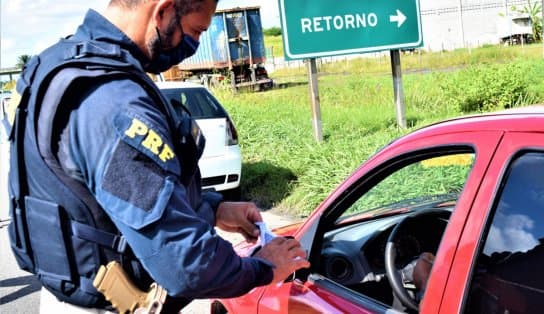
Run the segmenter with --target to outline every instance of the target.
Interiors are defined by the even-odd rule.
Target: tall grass
[[[408,129],[397,128],[391,76],[380,73],[387,66],[368,58],[349,61],[351,66],[342,70],[340,63],[320,67],[319,92],[324,141],[318,144],[313,137],[312,116],[307,81],[303,74],[287,74],[289,70],[274,72],[271,78],[283,77],[282,87],[258,93],[233,92],[228,89],[217,89],[213,92],[228,110],[238,129],[243,158],[242,181],[242,198],[253,200],[264,209],[271,208],[295,216],[305,216],[327,196],[333,188],[378,149],[395,138],[422,126],[447,118],[469,113],[495,110],[515,106],[520,106],[544,101],[544,62],[537,47],[525,46],[503,48],[489,47],[467,51],[444,52],[402,56],[402,62],[407,68],[416,67],[410,63],[432,67],[430,71],[404,71],[403,82]],[[487,98],[477,98],[484,91]],[[445,53],[450,59],[441,59]]]

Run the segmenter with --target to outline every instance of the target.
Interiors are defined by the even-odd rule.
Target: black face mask
[[[166,51],[162,51],[151,60],[144,68],[148,73],[158,74],[167,70],[174,65],[178,64],[182,61],[194,55],[199,45],[199,41],[194,40],[191,36],[184,34],[179,45]],[[157,28],[157,32],[160,41],[160,34]]]

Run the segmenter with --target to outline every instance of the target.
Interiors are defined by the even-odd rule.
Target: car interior
[[[420,254],[427,252],[436,254],[451,213],[469,175],[474,159],[474,152],[468,147],[447,148],[424,151],[401,157],[373,173],[363,177],[340,197],[324,214],[318,226],[310,255],[312,266],[310,278],[324,278],[335,283],[335,291],[367,306],[377,306],[382,310],[393,309],[405,312],[417,312],[419,302],[424,294],[424,289],[416,287],[412,276],[415,263]]]

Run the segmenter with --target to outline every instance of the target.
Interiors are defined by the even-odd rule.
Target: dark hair
[[[199,10],[203,2],[208,0],[174,0],[175,3],[177,8],[179,8],[179,10],[178,15],[183,16],[193,12]],[[218,0],[214,0],[216,1],[216,3],[220,1]]]
[[[176,7],[180,9],[179,14],[182,16],[198,10],[204,1],[208,0],[174,0]],[[111,0],[110,5],[126,7],[127,8],[133,8],[140,4],[144,2],[144,0]],[[217,4],[220,0],[215,0]]]

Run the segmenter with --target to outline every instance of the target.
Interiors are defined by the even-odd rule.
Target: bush
[[[265,29],[263,30],[263,34],[266,36],[280,36],[282,33],[281,28],[277,27],[270,27],[272,28]]]
[[[470,68],[453,73],[442,73],[439,75],[440,79],[440,88],[443,93],[445,102],[453,106],[463,113],[480,112],[510,108],[519,104],[520,100],[526,98],[528,94],[527,85],[527,73],[530,69],[528,64],[523,62],[515,62],[504,65],[489,65]]]

